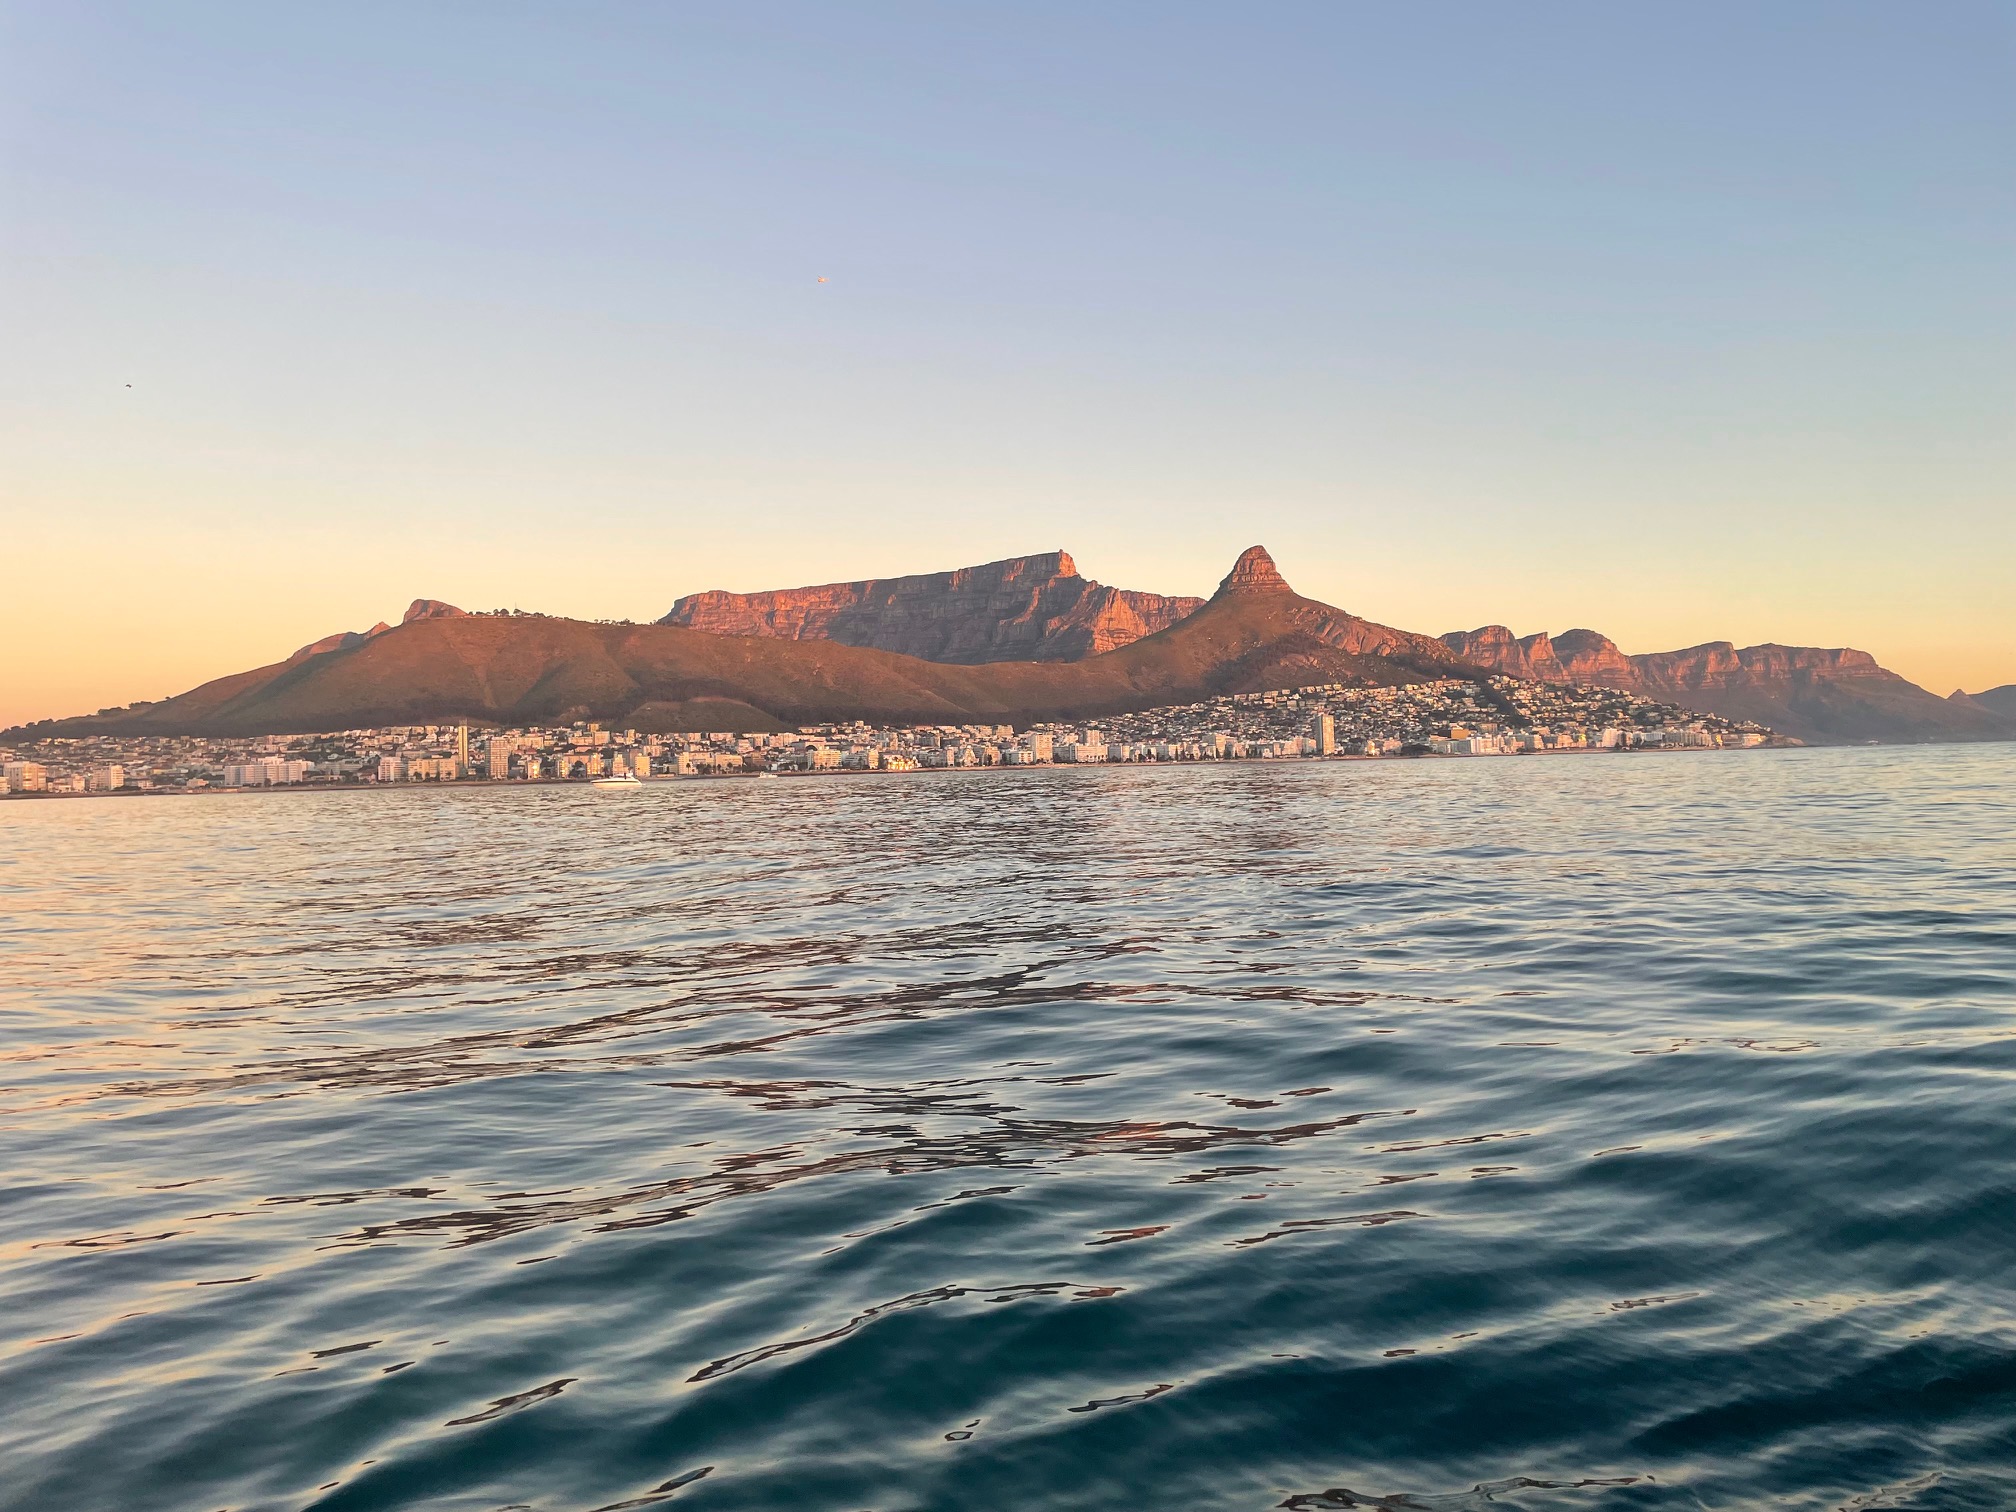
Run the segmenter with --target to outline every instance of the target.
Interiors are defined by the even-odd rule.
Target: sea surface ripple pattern
[[[642,792],[456,789],[0,805],[0,1508],[62,1509],[880,1509],[1936,1509],[2016,1507],[2016,747],[2004,746],[1012,772],[656,785]]]

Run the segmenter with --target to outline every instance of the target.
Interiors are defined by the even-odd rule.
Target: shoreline
[[[1729,755],[1812,748],[1802,745],[1746,747],[1604,747],[1519,752],[1494,755],[1447,755],[1431,752],[1381,754],[1339,753],[1328,756],[1227,758],[1222,760],[1028,764],[916,768],[897,772],[873,768],[835,768],[769,773],[655,775],[639,780],[644,786],[734,783],[769,776],[782,779],[905,777],[1088,770],[1117,770],[1252,766],[1275,768],[1337,762],[1364,763],[1419,762],[1487,762],[1538,757]],[[249,795],[428,790],[481,791],[568,789],[593,790],[594,778],[541,778],[535,779],[466,778],[447,781],[369,781],[146,789],[136,787],[84,792],[25,792],[0,794],[0,803],[22,800],[139,799],[228,797]]]

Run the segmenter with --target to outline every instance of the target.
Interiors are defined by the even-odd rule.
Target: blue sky
[[[1092,7],[91,4],[0,8],[0,583],[20,622],[61,626],[60,650],[0,677],[0,721],[157,696],[395,612],[414,595],[598,616],[656,616],[680,593],[920,571],[1064,545],[1105,582],[1207,592],[1240,547],[1263,540],[1302,591],[1411,629],[1597,627],[1637,651],[1721,638],[1857,645],[1938,690],[2016,680],[2016,293],[2016,10],[1966,5]]]

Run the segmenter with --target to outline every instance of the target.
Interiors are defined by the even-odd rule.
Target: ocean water
[[[433,790],[0,804],[0,1506],[12,1509],[932,1509],[2007,1508],[2016,1505],[2016,746],[959,774],[655,786],[643,792]]]

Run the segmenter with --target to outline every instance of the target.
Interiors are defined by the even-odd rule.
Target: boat
[[[598,789],[623,790],[641,789],[645,784],[634,775],[626,773],[592,779],[592,785]]]

